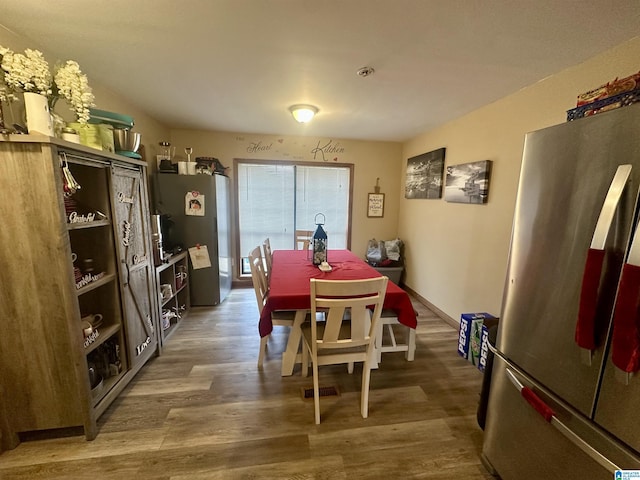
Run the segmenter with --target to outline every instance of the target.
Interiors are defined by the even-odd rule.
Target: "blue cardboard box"
[[[462,313],[460,323],[458,345],[458,354],[483,371],[486,361],[486,351],[484,357],[484,363],[480,366],[483,334],[482,330],[485,320],[497,321],[497,317],[485,312],[480,313]],[[488,348],[485,344],[485,349],[488,350]],[[486,336],[488,337],[488,331]]]
[[[480,348],[480,352],[477,366],[480,371],[484,372],[487,362],[487,358],[489,351],[489,329],[494,326],[498,324],[498,318],[484,318],[481,331]]]

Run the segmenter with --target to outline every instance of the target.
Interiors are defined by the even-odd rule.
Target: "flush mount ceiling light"
[[[318,113],[318,108],[312,105],[298,104],[290,107],[289,110],[297,122],[302,123],[307,123],[312,120],[316,113]]]

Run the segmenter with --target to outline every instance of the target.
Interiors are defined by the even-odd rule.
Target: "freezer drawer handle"
[[[596,224],[591,244],[587,256],[581,290],[578,316],[575,333],[575,340],[578,346],[586,350],[585,361],[590,364],[591,351],[597,348],[596,341],[596,313],[599,297],[598,293],[605,256],[605,244],[626,184],[632,169],[631,165],[619,165],[611,183]]]
[[[554,426],[562,435],[568,439],[592,459],[612,473],[621,469],[589,444],[558,419],[554,412],[531,388],[524,385],[508,367],[505,372],[512,384],[519,390],[522,397],[544,418],[546,422]]]
[[[531,388],[524,386],[520,391],[520,392],[524,399],[544,418],[546,422],[550,423],[554,416],[554,412]]]

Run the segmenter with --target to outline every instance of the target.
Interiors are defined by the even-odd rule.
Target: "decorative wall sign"
[[[405,198],[410,199],[437,199],[442,197],[442,182],[444,167],[445,148],[441,148],[408,159],[407,165],[405,191]]]
[[[445,201],[450,202],[459,203],[482,204],[487,203],[492,165],[490,160],[469,163],[450,166],[447,167],[445,194]]]
[[[196,191],[186,192],[185,199],[185,215],[194,216],[205,216],[205,196]]]
[[[384,215],[384,193],[368,193],[368,204],[367,217],[373,217],[382,218]]]

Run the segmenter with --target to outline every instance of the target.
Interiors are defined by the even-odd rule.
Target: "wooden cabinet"
[[[163,343],[174,330],[179,323],[185,316],[190,307],[188,252],[182,252],[171,257],[168,262],[156,267],[156,283],[158,290],[157,294],[160,307],[160,322],[162,334],[160,339]]]
[[[11,135],[0,141],[0,256],[0,389],[3,393],[9,433],[12,437],[31,431],[83,426],[88,440],[97,434],[96,421],[144,364],[158,349],[158,319],[149,230],[146,163],[48,137]],[[64,166],[81,187],[72,195],[63,195],[69,181]]]

